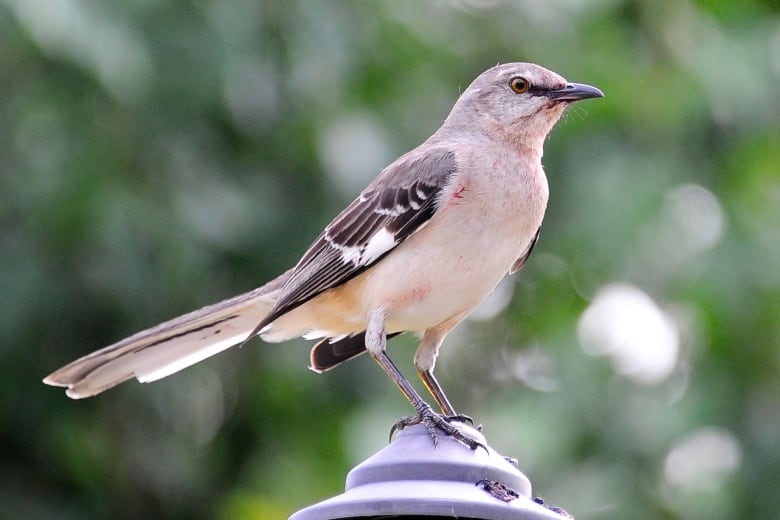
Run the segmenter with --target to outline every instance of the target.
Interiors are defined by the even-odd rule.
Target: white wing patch
[[[341,254],[341,258],[344,263],[351,263],[355,265],[360,265],[361,260],[362,246],[341,246],[335,243],[328,238],[331,246],[339,250]]]
[[[385,227],[383,227],[373,234],[364,244],[356,246],[346,246],[338,244],[329,236],[325,237],[332,247],[338,250],[341,254],[341,258],[344,263],[350,263],[358,267],[370,265],[396,245],[396,236]]]
[[[364,248],[363,253],[361,256],[359,265],[369,265],[375,261],[388,251],[394,247],[396,243],[395,235],[385,228],[381,228],[380,230],[370,237]]]

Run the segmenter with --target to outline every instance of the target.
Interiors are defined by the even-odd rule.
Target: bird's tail
[[[279,291],[292,271],[288,271],[260,288],[186,314],[143,331],[72,362],[47,376],[42,382],[50,385],[67,387],[67,396],[74,398],[92,397],[135,376],[141,382],[149,382],[163,378],[246,340],[259,322],[268,314],[277,299]]]

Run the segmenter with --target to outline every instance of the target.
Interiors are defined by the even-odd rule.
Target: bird
[[[272,344],[297,338],[318,339],[310,353],[310,369],[323,373],[367,351],[396,385],[417,413],[396,423],[397,429],[421,422],[436,443],[438,430],[475,449],[480,444],[451,424],[466,417],[457,413],[433,373],[444,337],[486,299],[504,277],[516,272],[526,263],[539,236],[550,193],[542,161],[544,140],[572,102],[605,96],[596,86],[569,82],[558,74],[533,63],[514,62],[495,65],[477,76],[456,100],[447,118],[428,139],[387,166],[355,199],[328,224],[294,266],[261,287],[157,325],[67,364],[43,379],[45,384],[66,387],[69,398],[91,397],[134,377],[143,382],[158,380],[235,345],[240,345],[257,336]],[[387,354],[387,340],[402,333],[415,333],[420,341],[413,360],[418,376],[438,406],[439,412],[424,400]]]

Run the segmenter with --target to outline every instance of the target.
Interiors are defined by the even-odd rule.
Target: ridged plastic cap
[[[501,520],[559,520],[565,518],[531,500],[531,482],[518,469],[487,445],[484,436],[472,427],[455,423],[467,434],[485,445],[487,449],[472,450],[450,437],[440,433],[436,448],[423,426],[416,425],[399,432],[390,444],[351,470],[347,476],[344,493],[303,509],[292,515],[289,520],[329,520],[355,518],[422,516]]]

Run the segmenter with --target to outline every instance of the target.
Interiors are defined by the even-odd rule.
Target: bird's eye
[[[520,94],[527,92],[530,86],[530,82],[526,79],[521,77],[514,77],[510,82],[510,86],[515,93]]]

